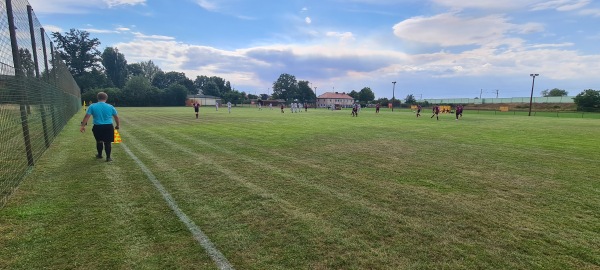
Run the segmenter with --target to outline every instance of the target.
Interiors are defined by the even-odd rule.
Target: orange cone
[[[121,143],[122,141],[121,137],[117,129],[114,129],[114,139],[113,143]]]

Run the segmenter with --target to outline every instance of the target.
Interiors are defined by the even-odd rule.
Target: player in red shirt
[[[433,118],[435,116],[438,121],[439,119],[439,115],[440,109],[438,105],[435,105],[432,110],[433,111],[433,115],[429,118]]]

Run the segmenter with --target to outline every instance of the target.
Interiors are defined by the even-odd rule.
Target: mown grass
[[[378,115],[366,108],[358,118],[352,118],[349,111],[311,110],[295,114],[274,109],[234,108],[229,115],[226,109],[201,108],[201,119],[195,119],[192,108],[118,108],[122,121],[121,135],[125,143],[159,180],[181,208],[206,234],[236,269],[429,269],[433,268],[596,269],[600,267],[600,180],[597,134],[600,124],[597,120],[466,113],[463,119],[455,121],[452,115],[443,115],[436,122],[427,111],[418,119],[410,112],[384,110]],[[72,120],[0,213],[0,268],[24,269],[37,268],[215,268],[214,264],[171,210],[140,169],[119,146],[114,147],[114,163],[94,160],[94,144],[91,134],[78,134],[78,118]]]

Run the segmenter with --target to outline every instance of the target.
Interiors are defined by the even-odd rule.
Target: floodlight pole
[[[391,82],[393,83],[393,91],[392,106],[392,112],[394,111],[394,107],[395,95],[395,87],[396,81]]]
[[[532,86],[530,99],[530,103],[529,112],[528,116],[531,116],[532,104],[533,90],[534,92],[535,77],[540,75],[538,74],[531,74],[529,75],[533,78],[532,81]]]
[[[317,87],[315,86],[314,88],[316,100],[315,105],[315,109],[317,109],[318,105],[318,100],[317,91]]]

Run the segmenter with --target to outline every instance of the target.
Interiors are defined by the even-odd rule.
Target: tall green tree
[[[150,104],[155,94],[159,92],[157,88],[152,86],[150,82],[144,77],[136,76],[127,81],[125,86],[122,91],[123,96],[123,100],[120,101],[129,106],[146,106]]]
[[[210,80],[204,84],[204,85],[202,89],[203,94],[217,97],[222,97],[222,94],[218,86],[214,81]]]
[[[364,87],[359,91],[358,96],[359,101],[368,103],[374,100],[375,100],[375,96],[373,92],[370,87]]]
[[[406,96],[405,101],[406,104],[415,104],[417,103],[416,99],[413,94],[410,94]]]
[[[292,99],[296,98],[297,93],[298,89],[298,84],[295,76],[285,73],[280,75],[278,79],[273,83],[273,97],[276,99],[292,100]]]
[[[18,53],[19,51],[19,58],[21,66],[22,74],[23,75],[29,77],[34,77],[35,75],[35,65],[33,60],[33,56],[29,50],[30,49],[23,48],[19,48]]]
[[[565,90],[564,90],[556,88],[549,90],[547,89],[542,91],[541,93],[543,97],[554,97],[567,96],[568,94],[569,93]]]
[[[359,100],[359,93],[355,90],[353,90],[349,93],[347,94],[352,97],[355,100]]]
[[[105,69],[105,73],[114,86],[119,88],[123,88],[128,78],[128,74],[129,72],[127,62],[125,58],[124,54],[120,53],[117,48],[106,47],[102,54],[102,63]]]
[[[303,102],[316,102],[316,96],[313,90],[311,89],[309,81],[299,81],[298,84],[298,94],[297,99]]]
[[[90,38],[90,33],[82,30],[70,29],[70,31],[65,33],[64,35],[59,32],[54,32],[52,33],[59,55],[65,62],[73,76],[76,77],[81,75],[95,67],[100,68],[100,53],[97,48],[102,43],[96,38]]]
[[[79,87],[82,94],[96,89],[107,88],[112,86],[112,84],[104,72],[97,68],[92,68],[91,71],[83,73],[76,78],[75,79]]]
[[[144,76],[144,72],[140,63],[131,63],[133,64],[128,64],[127,67],[129,77],[128,79],[134,76]]]
[[[574,101],[577,105],[578,110],[583,111],[600,111],[600,91],[597,90],[587,89],[577,95],[574,99]]]
[[[187,96],[188,92],[186,87],[182,85],[178,84],[174,84],[170,86],[163,92],[163,98],[161,99],[162,103],[161,105],[170,106],[182,106],[184,105],[187,98]]]
[[[150,60],[148,61],[139,63],[141,67],[143,73],[143,77],[147,78],[149,80],[148,81],[152,82],[153,81],[155,76],[160,73],[163,72],[157,65],[153,63],[154,62]]]

